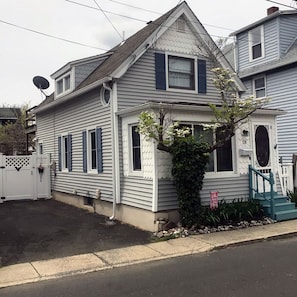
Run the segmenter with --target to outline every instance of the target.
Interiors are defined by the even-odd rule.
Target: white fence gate
[[[5,201],[16,200],[31,199],[35,200],[39,198],[51,198],[50,181],[50,162],[49,155],[37,155],[36,153],[26,156],[6,156],[0,153],[0,203]]]

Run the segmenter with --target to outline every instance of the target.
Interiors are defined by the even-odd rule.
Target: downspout
[[[113,199],[112,216],[108,218],[113,221],[116,217],[116,205],[119,200],[120,195],[119,194],[120,190],[119,183],[120,179],[119,178],[119,154],[118,131],[118,118],[116,114],[117,110],[117,83],[115,82],[114,81],[112,93],[111,108],[111,127],[112,149],[112,167],[114,171],[113,174],[112,184],[113,188]],[[111,90],[104,82],[103,87],[104,87],[110,90]]]

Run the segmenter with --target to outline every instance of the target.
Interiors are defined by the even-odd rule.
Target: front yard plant
[[[217,208],[211,208],[208,206],[201,206],[198,219],[196,223],[198,227],[205,226],[212,227],[216,227],[220,225],[235,225],[243,221],[249,222],[253,220],[261,220],[264,216],[264,212],[262,207],[257,200],[252,200],[238,199],[228,203],[224,200],[220,201]]]

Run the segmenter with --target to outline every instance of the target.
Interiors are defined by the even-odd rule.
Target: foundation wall
[[[156,213],[138,208],[125,205],[121,204],[116,205],[115,219],[116,219],[124,223],[132,225],[140,229],[152,232],[161,231],[164,223],[169,221],[177,223],[179,218],[178,210],[173,210],[160,212],[156,212]],[[113,204],[109,202],[103,201],[99,199],[93,199],[93,205],[85,205],[85,198],[80,196],[68,194],[60,192],[55,191],[51,194],[55,200],[83,209],[109,217],[113,216]]]

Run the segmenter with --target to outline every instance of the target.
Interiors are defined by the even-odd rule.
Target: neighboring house
[[[110,216],[144,229],[155,230],[159,219],[178,220],[178,204],[175,190],[171,176],[171,158],[169,154],[156,149],[156,144],[146,140],[135,131],[140,111],[164,108],[170,110],[171,118],[193,127],[193,131],[200,133],[202,124],[209,123],[213,120],[208,103],[220,104],[218,93],[213,84],[210,69],[216,63],[225,68],[231,67],[185,1],[177,6],[120,44],[104,54],[68,63],[52,75],[56,85],[55,92],[41,103],[36,110],[37,136],[37,146],[45,153],[51,154],[52,167],[56,166],[52,179],[53,196],[57,199],[77,206],[86,207],[105,215]],[[248,165],[251,164],[261,169],[268,157],[270,170],[277,170],[278,164],[276,122],[275,118],[280,112],[273,110],[262,109],[256,111],[248,123],[244,124],[236,133],[235,137],[222,148],[215,151],[212,156],[201,195],[203,204],[209,204],[211,192],[218,192],[219,198],[229,200],[248,197],[249,193]],[[246,88],[236,76],[235,81],[241,94]],[[265,134],[267,126],[270,133]]]
[[[3,126],[10,123],[15,123],[20,115],[21,115],[21,110],[20,108],[16,108],[10,107],[12,108],[7,107],[4,107],[0,108],[0,126]]]
[[[292,158],[293,154],[297,154],[297,86],[296,82],[297,74],[297,10],[279,11],[278,7],[272,7],[267,10],[267,16],[231,34],[235,39],[235,69],[248,90],[248,93],[253,95],[257,98],[266,97],[270,97],[269,107],[282,109],[287,113],[277,117],[278,142],[277,143],[280,160],[285,163],[292,162]]]

